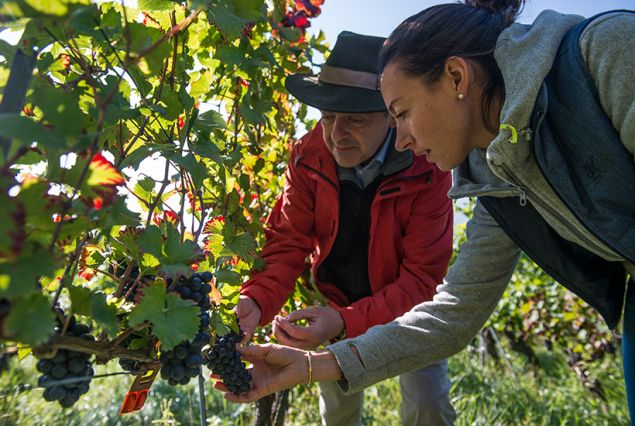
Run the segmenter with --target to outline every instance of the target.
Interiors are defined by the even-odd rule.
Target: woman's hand
[[[254,345],[238,348],[242,358],[246,361],[251,362],[253,365],[250,371],[252,378],[252,386],[248,394],[236,395],[228,391],[222,382],[216,382],[213,387],[226,393],[225,398],[230,401],[243,403],[252,402],[272,393],[289,388],[308,381],[308,363],[305,351],[274,344],[265,344],[263,345]]]
[[[305,351],[276,344],[266,344],[262,345],[254,345],[238,348],[242,358],[253,364],[249,371],[252,377],[252,385],[248,394],[236,395],[228,391],[222,382],[216,382],[213,387],[224,392],[228,401],[246,403],[255,401],[265,396],[309,381],[309,368],[308,355]],[[311,352],[312,365],[311,382],[340,380],[342,373],[333,354],[329,350],[321,352]]]

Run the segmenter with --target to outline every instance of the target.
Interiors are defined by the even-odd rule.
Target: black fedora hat
[[[287,77],[285,85],[288,91],[302,102],[318,109],[333,112],[366,113],[385,111],[386,107],[379,89],[379,77],[377,73],[377,60],[379,52],[385,39],[381,37],[362,35],[351,32],[345,31],[339,34],[333,50],[317,76],[308,74],[294,74]]]

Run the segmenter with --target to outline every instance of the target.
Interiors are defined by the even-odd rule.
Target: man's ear
[[[443,76],[449,84],[450,89],[454,92],[454,96],[461,94],[465,97],[469,95],[471,75],[473,70],[468,61],[462,57],[456,56],[452,56],[447,59],[444,68]]]

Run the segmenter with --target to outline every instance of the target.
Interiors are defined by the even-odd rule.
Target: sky
[[[324,31],[327,40],[333,45],[339,33],[346,30],[368,35],[387,36],[402,21],[408,17],[430,6],[438,4],[452,2],[451,0],[440,1],[436,0],[325,0],[321,14],[316,18],[312,20],[312,24],[308,31],[313,35],[319,30]],[[600,12],[615,9],[635,9],[635,0],[527,0],[519,22],[530,23],[542,10],[551,9],[564,13],[573,13],[588,17]]]

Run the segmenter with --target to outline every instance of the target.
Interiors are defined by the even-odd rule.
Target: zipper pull
[[[521,187],[517,187],[519,194],[519,202],[521,206],[525,206],[527,202],[526,194],[523,188]]]

